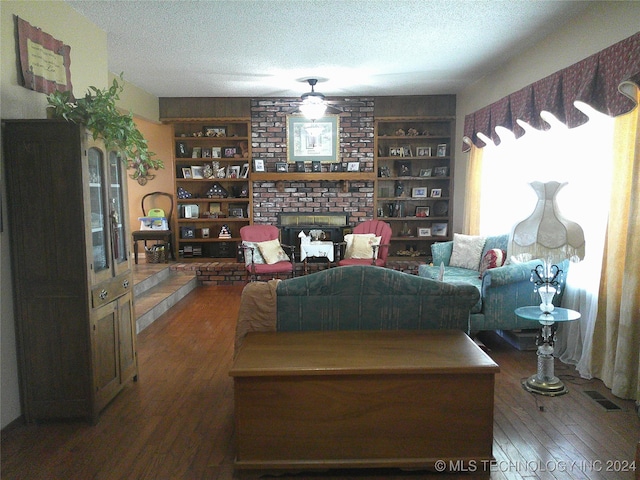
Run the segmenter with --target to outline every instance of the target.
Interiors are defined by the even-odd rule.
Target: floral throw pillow
[[[492,249],[487,251],[482,260],[480,267],[480,273],[479,278],[482,278],[483,273],[487,270],[498,267],[503,266],[506,258],[506,251],[499,249]]]
[[[289,261],[289,258],[282,248],[279,240],[275,239],[274,240],[266,241],[257,243],[258,248],[262,256],[267,264],[274,264],[283,261]]]
[[[252,262],[251,261],[253,255],[253,264],[264,264],[265,261],[261,254],[257,243],[253,242],[243,241],[242,244],[247,247],[253,247],[251,248],[245,248],[244,251],[245,265],[249,266]]]
[[[485,237],[459,234],[454,234],[452,254],[449,262],[449,266],[478,271],[479,269],[485,242]]]
[[[375,236],[372,232],[371,234],[349,234],[344,236],[346,244],[345,253],[345,259],[373,259],[373,245],[379,245],[381,241],[381,237]]]

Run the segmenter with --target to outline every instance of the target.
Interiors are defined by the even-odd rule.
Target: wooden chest
[[[462,331],[343,331],[339,332],[285,332],[248,334],[229,373],[234,379],[237,448],[236,463],[237,468],[269,469],[397,467],[412,468],[433,467],[437,460],[488,461],[492,459],[494,389],[494,376],[500,368]]]

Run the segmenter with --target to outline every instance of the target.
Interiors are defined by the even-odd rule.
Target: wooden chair
[[[259,250],[257,244],[263,242],[274,240],[279,240],[280,234],[278,227],[270,225],[246,225],[240,229],[240,235],[243,243],[238,247],[243,250],[247,274],[247,280],[255,281],[259,275],[269,275],[290,274],[295,278],[295,268],[293,262],[295,251],[295,246],[284,245],[280,244],[281,247],[289,250],[289,255],[290,261],[283,260],[270,264],[266,263]]]
[[[353,234],[367,234],[371,233],[376,236],[380,236],[381,240],[379,245],[372,245],[373,254],[371,259],[349,259],[343,258],[338,262],[338,266],[359,265],[364,265],[385,266],[388,254],[388,250],[392,234],[392,230],[390,226],[387,222],[376,220],[371,220],[358,224],[353,230]],[[343,241],[341,245],[347,245]]]
[[[174,204],[172,195],[165,192],[151,192],[142,197],[141,205],[143,214],[146,217],[151,210],[146,208],[145,205],[157,207],[160,203],[160,199],[166,197],[169,199],[169,210],[162,209],[167,219],[168,230],[140,230],[132,232],[135,264],[138,264],[138,241],[143,241],[146,247],[148,241],[162,242],[165,246],[165,262],[168,262],[168,256],[171,255],[172,260],[176,260],[175,254],[173,250],[173,233],[171,229],[171,218],[173,211]]]

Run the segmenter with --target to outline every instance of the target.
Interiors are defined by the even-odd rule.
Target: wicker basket
[[[155,247],[151,248],[145,247],[145,253],[146,263],[165,263],[165,250],[164,246]]]

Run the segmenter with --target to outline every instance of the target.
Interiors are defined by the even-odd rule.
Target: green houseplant
[[[153,158],[155,154],[149,151],[147,142],[135,124],[131,113],[123,114],[116,108],[116,102],[124,88],[115,78],[109,89],[101,89],[91,86],[85,96],[74,101],[71,91],[55,91],[46,97],[53,117],[85,125],[92,134],[94,139],[102,138],[107,148],[115,150],[119,152],[128,169],[134,169],[130,176],[141,184],[154,177],[149,171],[164,168],[163,161]],[[124,80],[121,73],[120,80]]]

